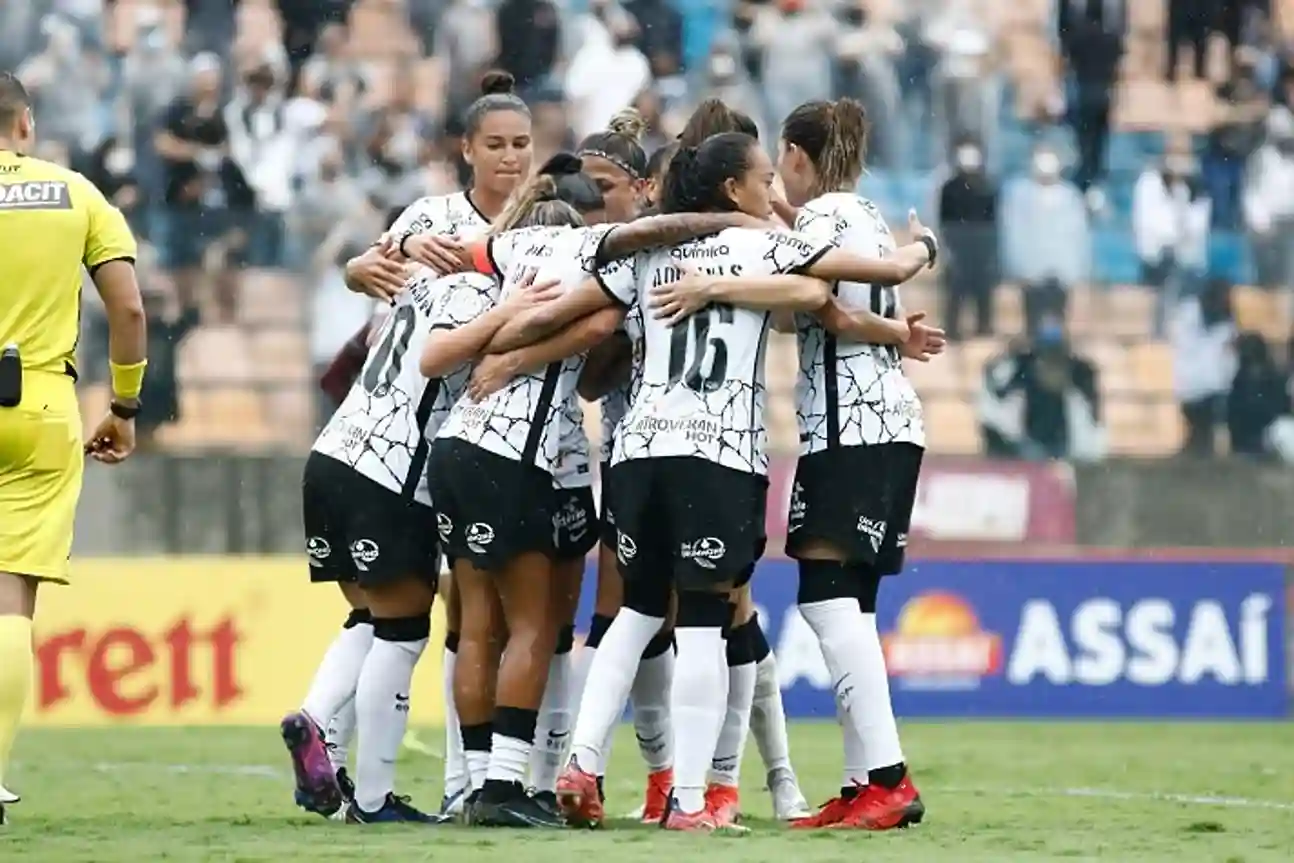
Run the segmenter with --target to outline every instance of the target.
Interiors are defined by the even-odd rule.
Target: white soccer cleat
[[[813,814],[799,786],[795,775],[789,768],[778,768],[768,773],[767,786],[771,796],[775,819],[781,821],[790,821],[807,817]]]
[[[0,804],[10,804],[20,802],[20,796],[8,790],[2,786],[0,786]]]

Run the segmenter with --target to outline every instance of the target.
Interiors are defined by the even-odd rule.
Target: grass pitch
[[[42,863],[346,861],[462,861],[655,863],[664,857],[713,863],[826,863],[830,861],[992,863],[1018,861],[1134,861],[1249,863],[1294,860],[1294,726],[1282,725],[907,723],[903,737],[929,812],[924,824],[906,831],[875,835],[851,831],[791,832],[772,822],[754,745],[747,753],[743,801],[753,832],[745,837],[685,836],[620,822],[598,832],[485,831],[456,828],[360,828],[311,818],[293,808],[286,757],[274,728],[110,729],[26,732],[20,739],[11,784],[25,796],[0,839],[0,860]],[[792,749],[805,791],[816,804],[838,783],[838,736],[834,725],[803,723],[792,728]],[[610,813],[627,811],[638,803],[643,771],[627,728],[618,742],[608,786]],[[440,763],[425,755],[406,751],[400,767],[401,789],[426,809],[439,801]],[[420,738],[439,748],[439,733],[427,731]]]

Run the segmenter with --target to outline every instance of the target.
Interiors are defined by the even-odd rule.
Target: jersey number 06
[[[713,323],[727,324],[733,322],[733,308],[726,305],[713,305],[690,316],[685,322],[672,327],[669,360],[669,379],[671,386],[680,382],[689,389],[698,392],[710,392],[718,389],[726,378],[728,359],[728,347],[723,337],[710,332]],[[713,352],[708,373],[702,372],[705,359],[711,348]]]
[[[401,370],[403,360],[410,344],[416,323],[416,313],[411,304],[399,307],[392,312],[378,348],[372,353],[362,375],[362,385],[368,394],[384,395],[394,384]]]

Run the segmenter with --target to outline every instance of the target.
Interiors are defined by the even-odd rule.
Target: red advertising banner
[[[929,455],[925,456],[911,528],[911,541],[925,548],[943,543],[1024,543],[1067,545],[1076,540],[1075,484],[1072,470],[1065,463],[1037,463],[983,460]],[[769,499],[766,527],[771,540],[784,538],[795,463],[793,459],[780,459],[771,464]],[[866,478],[841,478],[845,481],[866,482]]]

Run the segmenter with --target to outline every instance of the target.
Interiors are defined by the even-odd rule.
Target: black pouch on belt
[[[0,407],[10,408],[18,406],[22,402],[23,373],[20,352],[16,345],[11,344],[5,347],[0,354]]]

